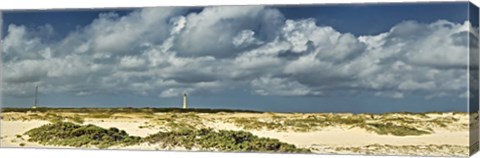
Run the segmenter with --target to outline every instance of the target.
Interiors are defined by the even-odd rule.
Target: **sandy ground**
[[[450,130],[442,128],[434,129],[435,133],[417,136],[403,136],[381,135],[358,128],[334,127],[325,127],[320,130],[307,132],[280,131],[266,130],[247,130],[255,135],[262,137],[276,138],[283,142],[293,144],[299,147],[308,148],[318,153],[367,154],[372,151],[375,146],[380,146],[379,149],[375,149],[376,153],[381,155],[388,154],[412,154],[410,150],[401,151],[401,147],[427,148],[439,148],[440,151],[444,150],[441,146],[449,145],[458,147],[450,151],[446,150],[441,156],[464,156],[466,151],[462,148],[468,148],[469,142],[469,134],[468,130]],[[0,123],[1,140],[0,147],[29,147],[58,148],[58,146],[44,146],[36,143],[28,142],[28,136],[23,135],[26,131],[49,123],[49,121],[41,120],[2,120]],[[140,128],[140,126],[145,125],[150,119],[132,118],[109,118],[105,119],[86,119],[84,124],[92,124],[106,128],[115,127],[124,130],[131,135],[144,137],[158,132],[158,128]],[[223,122],[221,117],[257,117],[261,118],[265,115],[251,114],[235,114],[233,115],[219,115],[203,122],[205,126],[220,130],[242,130],[242,128],[238,127],[232,123]],[[148,144],[137,145],[124,147],[113,147],[109,149],[160,150],[164,150]],[[423,153],[412,153],[422,155],[439,155],[438,151],[433,150],[429,152],[430,149],[417,151]],[[468,117],[464,116],[458,121],[468,123]],[[183,150],[181,147],[167,150]],[[440,117],[445,115],[434,116],[433,114],[429,117]],[[387,147],[392,148],[387,150]]]
[[[0,147],[21,147],[20,143],[21,144],[24,143],[24,147],[32,147],[53,148],[57,148],[54,146],[47,146],[41,145],[37,143],[27,141],[27,136],[17,137],[17,135],[21,135],[29,130],[40,126],[49,123],[48,121],[38,120],[32,120],[30,121],[1,121],[0,124],[0,130],[1,138]],[[71,148],[69,147],[64,147],[67,148]]]
[[[407,145],[426,145],[433,144],[440,145],[444,144],[457,145],[465,145],[468,141],[468,132],[440,132],[433,134],[421,136],[396,136],[380,135],[368,132],[360,128],[348,129],[329,128],[322,131],[315,132],[299,133],[278,132],[266,131],[254,131],[253,133],[258,136],[276,138],[288,143],[295,144],[302,147],[312,146],[321,144],[326,145],[349,146],[363,146],[373,144]]]
[[[154,134],[158,132],[158,130],[146,128],[138,128],[138,127],[143,125],[149,120],[135,119],[136,120],[128,119],[88,119],[83,123],[86,124],[92,124],[105,128],[115,127],[119,129],[125,130],[128,134],[135,136],[145,137],[149,135]]]
[[[339,151],[338,147],[356,147],[368,151],[368,147],[372,145],[389,145],[394,147],[397,146],[414,146],[420,148],[426,148],[433,145],[443,146],[444,145],[457,145],[466,148],[461,151],[455,151],[459,154],[453,154],[454,151],[448,151],[445,149],[440,149],[447,151],[440,156],[462,156],[461,152],[466,152],[469,140],[469,131],[455,131],[440,129],[435,129],[435,133],[426,135],[416,136],[402,136],[380,135],[358,128],[327,127],[320,131],[306,132],[281,132],[264,130],[256,131],[249,131],[256,135],[262,137],[276,138],[284,142],[293,144],[298,147],[309,148],[319,153],[344,154],[357,154],[360,152],[343,151]],[[208,125],[217,129],[231,130],[241,130],[241,129],[230,123],[215,122]],[[412,154],[407,152],[394,152],[387,150],[385,151],[375,153],[381,155],[398,155]],[[422,150],[423,153],[412,153],[416,155],[418,154],[427,156],[440,155],[435,151]],[[369,154],[366,152],[362,154]]]

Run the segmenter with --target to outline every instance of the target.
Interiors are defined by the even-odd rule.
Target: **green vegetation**
[[[84,116],[85,117],[90,118],[94,118],[103,119],[112,117],[113,113],[109,112],[107,113],[89,113]]]
[[[203,123],[201,118],[193,112],[190,112],[186,113],[169,113],[162,115],[156,116],[156,118],[155,119],[151,119],[146,125],[138,127],[141,128],[151,128],[156,126],[160,126],[164,128],[164,130],[176,130],[186,128],[204,128],[205,126]]]
[[[77,114],[73,115],[74,116],[69,116],[58,114],[57,114],[50,112],[46,112],[44,113],[30,113],[26,115],[22,115],[18,116],[15,120],[20,120],[24,121],[29,120],[36,120],[34,119],[41,120],[47,120],[53,123],[60,122],[65,121],[63,120],[68,120],[72,121],[76,123],[82,124],[84,122],[84,118],[81,116]]]
[[[396,116],[393,114],[379,115],[366,114],[356,115],[344,115],[320,114],[297,117],[294,116],[290,117],[283,117],[272,114],[270,118],[260,119],[256,117],[244,118],[230,118],[226,121],[246,130],[263,130],[265,129],[270,130],[283,131],[308,132],[322,129],[324,127],[335,126],[333,127],[343,126],[349,128],[358,127],[382,135],[407,136],[411,136],[429,134],[433,132],[432,128],[437,127],[448,128],[448,125],[452,124],[457,121],[460,121],[456,118],[450,117],[443,117],[433,119],[425,115],[405,113],[401,115],[408,115],[406,116]]]
[[[227,113],[241,112],[246,113],[261,113],[263,112],[248,110],[223,109],[199,109],[191,108],[187,109],[177,108],[133,108],[129,107],[125,108],[54,108],[40,107],[35,109],[27,108],[12,108],[4,107],[6,108],[1,108],[1,112],[43,112],[41,113],[49,112],[56,112],[79,113],[150,113],[169,112],[186,113],[190,112],[201,113],[218,113],[222,112]]]
[[[403,112],[379,114],[351,114],[313,113],[306,114],[298,113],[280,114],[282,113],[248,111],[244,110],[204,109],[155,108],[39,108],[35,109],[25,108],[2,108],[3,113],[2,119],[9,120],[33,120],[31,119],[46,120],[55,123],[66,121],[70,121],[79,124],[84,124],[85,119],[114,119],[118,118],[137,119],[145,119],[145,123],[137,127],[142,128],[157,129],[163,131],[175,131],[187,129],[198,129],[207,128],[218,123],[231,123],[245,130],[267,130],[281,132],[289,131],[300,132],[309,132],[321,130],[327,127],[360,128],[383,135],[407,136],[410,135],[420,135],[433,133],[434,129],[441,128],[451,130],[462,130],[468,128],[468,123],[463,123],[458,119],[467,113],[437,113],[433,112],[425,113],[417,113]],[[249,114],[232,114],[237,112],[247,113]]]
[[[300,153],[306,153],[311,152],[309,149],[297,148],[293,145],[281,142],[277,139],[263,138],[258,137],[248,132],[240,131],[229,131],[225,130],[215,131],[212,129],[199,129],[199,130],[184,128],[184,129],[168,132],[160,132],[145,138],[145,141],[152,143],[161,143],[163,148],[180,146],[189,149],[196,147],[205,150],[235,151],[238,152],[246,151],[253,152],[277,152]]]
[[[418,135],[429,134],[432,132],[421,130],[420,130],[416,128],[405,126],[401,126],[395,125],[391,123],[381,124],[376,123],[373,123],[369,124],[365,124],[367,125],[363,127],[369,131],[373,131],[378,134],[385,135],[392,134],[390,135],[401,136]]]
[[[130,145],[138,143],[142,140],[140,137],[129,136],[125,131],[119,130],[116,128],[104,129],[94,125],[78,125],[73,123],[65,122],[56,122],[56,123],[44,125],[40,127],[27,131],[28,132],[24,133],[30,137],[28,141],[37,142],[43,145],[59,145],[63,146],[84,147],[95,146],[99,148],[106,148],[111,146],[122,145]]]
[[[113,146],[124,146],[133,145],[145,142],[153,144],[161,144],[162,148],[171,147],[185,147],[186,149],[199,148],[203,150],[238,151],[265,152],[278,152],[301,153],[311,152],[308,149],[298,148],[293,145],[281,142],[276,139],[258,137],[248,132],[240,131],[227,131],[225,130],[215,131],[209,128],[196,129],[185,127],[180,127],[168,132],[160,132],[143,138],[139,137],[129,136],[125,131],[114,128],[106,129],[93,125],[79,125],[68,122],[58,122],[49,124],[27,131],[25,134],[30,137],[27,141],[36,142],[45,145],[54,145],[80,147],[90,147],[107,148]]]
[[[78,115],[74,115],[70,120],[74,122],[79,124],[83,124],[84,122],[84,118]]]
[[[260,130],[264,129],[273,130],[281,130],[285,131],[287,129],[281,123],[271,122],[261,121],[256,118],[234,118],[232,122],[237,126],[239,126],[247,130]]]
[[[272,115],[270,120],[260,120],[257,118],[232,118],[226,121],[233,123],[237,126],[241,127],[248,130],[260,130],[265,129],[270,130],[285,131],[292,130],[298,132],[307,132],[316,130],[321,127],[324,127],[334,125],[352,125],[365,123],[366,119],[357,116],[349,117],[341,117],[336,115],[330,116],[320,116],[310,115],[305,118],[290,118]]]
[[[414,116],[422,118],[430,118],[426,115],[428,114],[433,114],[431,113],[440,114],[444,113],[442,112],[435,112],[421,113],[405,112],[387,112],[389,113],[384,113],[383,116],[397,115],[399,114],[403,115]],[[458,112],[461,113],[463,112]]]
[[[441,127],[447,127],[447,124],[450,124],[459,120],[460,119],[458,119],[451,117],[441,117],[443,118],[438,118],[431,120],[431,122]]]
[[[60,122],[65,118],[61,116],[53,113],[47,113],[43,116],[38,116],[42,118],[40,119],[47,120],[48,120],[53,123]]]
[[[462,157],[468,156],[469,151],[468,146],[454,145],[450,145],[446,144],[438,145],[431,144],[425,145],[391,145],[373,144],[368,145],[364,146],[339,147],[335,147],[334,150],[338,153],[350,153],[352,152],[360,154],[373,155],[397,155],[402,154],[400,155],[423,156],[429,156]]]

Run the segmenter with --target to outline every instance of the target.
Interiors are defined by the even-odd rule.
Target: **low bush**
[[[142,140],[140,137],[129,136],[125,131],[114,128],[106,129],[93,125],[78,125],[73,123],[67,122],[55,122],[57,123],[47,124],[42,126],[28,131],[24,133],[30,137],[28,141],[35,142],[45,145],[58,145],[63,146],[84,147],[95,146],[99,148],[106,148],[111,146],[122,145],[130,145],[138,143]]]
[[[368,123],[370,124],[366,124],[365,129],[369,130],[381,135],[387,135],[389,134],[397,136],[402,136],[417,135],[430,134],[431,132],[426,131],[417,129],[417,128],[405,126],[400,126],[390,123],[383,124],[375,123]]]
[[[85,120],[84,121],[84,117],[83,119],[82,117],[78,115],[74,115],[74,116],[70,118],[70,120],[76,123],[83,124]]]
[[[229,131],[225,130],[215,131],[212,129],[203,128],[198,130],[194,129],[185,128],[174,131],[166,132],[160,132],[149,136],[144,139],[146,142],[162,144],[162,148],[179,146],[189,149],[196,147],[205,150],[233,151],[240,152],[277,152],[300,153],[307,153],[312,151],[306,149],[298,148],[293,145],[281,142],[276,139],[258,137],[248,132],[240,131]]]
[[[113,113],[88,113],[88,114],[84,116],[87,118],[98,118],[96,119],[104,118],[108,118],[112,117]]]

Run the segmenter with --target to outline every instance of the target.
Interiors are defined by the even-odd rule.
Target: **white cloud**
[[[5,82],[10,83],[19,83],[32,82],[36,82],[40,81],[41,78],[45,78],[47,75],[48,71],[43,67],[45,66],[43,62],[34,60],[23,60],[23,61],[13,64],[6,64],[2,66],[5,76],[3,76]]]
[[[132,13],[127,16],[121,17],[113,13],[101,14],[98,19],[94,20],[85,31],[86,34],[89,34],[96,52],[117,53],[136,53],[127,51],[135,51],[140,43],[160,43],[169,36],[169,31],[171,26],[170,22],[170,18],[174,17],[178,14],[182,12],[182,8],[165,7],[163,8],[148,8],[138,11]]]
[[[39,37],[32,36],[27,33],[27,28],[24,26],[9,25],[7,29],[7,35],[3,41],[3,49],[2,58],[8,60],[14,60],[18,61],[24,59],[36,59],[41,58],[41,54],[38,53],[38,50],[42,50],[46,49]]]
[[[25,26],[9,25],[2,52],[4,79],[6,83],[3,90],[8,95],[30,95],[31,86],[39,82],[46,93],[71,93],[77,95],[93,95],[97,93],[132,93],[140,95],[153,95],[161,97],[174,97],[186,92],[201,95],[246,88],[256,95],[305,96],[316,96],[325,95],[332,91],[354,91],[368,93],[374,96],[383,97],[402,98],[409,94],[425,95],[426,100],[445,96],[463,97],[467,86],[468,36],[478,37],[468,21],[462,24],[441,20],[431,23],[421,23],[413,21],[402,22],[386,32],[375,35],[355,36],[349,33],[342,33],[329,26],[318,26],[313,19],[304,19],[298,20],[286,19],[277,9],[253,6],[234,6],[230,7],[208,7],[197,13],[187,13],[185,9],[151,8],[135,11],[122,17],[114,13],[102,14],[90,24],[68,34],[65,38],[56,41],[44,40],[49,36],[55,33],[55,29],[48,25],[32,29]],[[47,34],[37,33],[41,30]]]
[[[174,88],[170,88],[164,91],[162,91],[162,94],[161,92],[160,97],[176,97],[181,95],[185,92],[190,90],[192,89],[182,89]]]
[[[404,94],[400,92],[392,91],[382,91],[378,92],[375,92],[374,95],[377,96],[382,97],[397,98],[395,99],[403,98],[404,96]]]
[[[283,22],[283,15],[276,9],[265,8],[260,6],[223,6],[219,7],[208,7],[199,13],[192,13],[186,16],[186,24],[184,29],[175,40],[175,48],[179,54],[190,56],[194,56],[213,55],[219,57],[231,57],[235,55],[246,48],[237,48],[232,41],[237,35],[243,31],[248,30],[255,32],[255,36],[250,38],[255,38],[261,41],[267,41],[271,40],[276,36],[276,32]]]
[[[296,81],[289,81],[286,79],[280,78],[262,77],[252,81],[251,84],[252,88],[254,88],[254,93],[260,95],[269,95],[290,96],[299,96],[316,95],[320,95],[323,93],[320,91],[313,91],[308,87],[299,83]]]
[[[130,69],[141,68],[145,66],[146,62],[143,58],[140,58],[132,56],[125,56],[121,58],[120,63],[120,67],[127,69]]]
[[[232,43],[233,43],[235,47],[247,47],[253,45],[259,45],[265,42],[263,42],[259,40],[254,37],[255,33],[254,31],[248,30],[243,30],[237,34],[233,39]]]

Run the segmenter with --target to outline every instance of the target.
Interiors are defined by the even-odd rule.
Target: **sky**
[[[39,106],[58,107],[182,107],[182,93],[188,93],[190,108],[224,108],[282,112],[342,112],[363,113],[449,111],[467,111],[468,85],[468,59],[469,40],[478,38],[478,21],[468,21],[468,2],[446,3],[358,4],[295,6],[220,6],[198,7],[171,7],[89,10],[4,11],[2,18],[2,62],[3,83],[2,92],[2,107],[29,107],[33,105],[35,85],[39,85]]]

